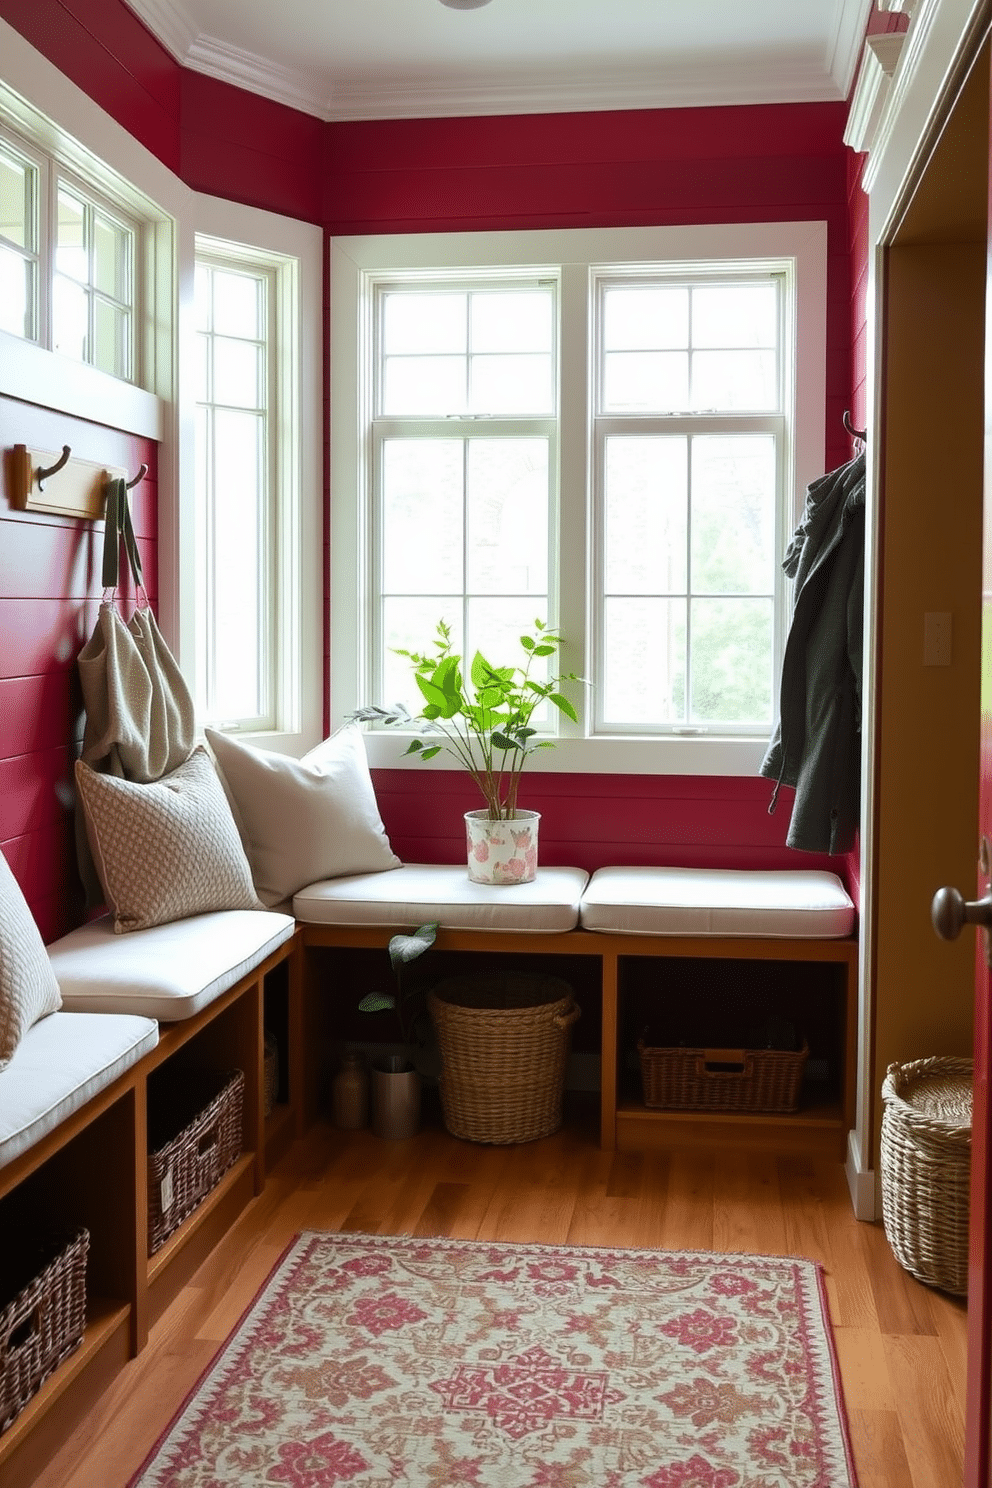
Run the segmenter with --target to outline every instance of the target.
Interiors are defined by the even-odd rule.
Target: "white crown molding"
[[[914,149],[925,136],[960,55],[968,55],[972,38],[982,33],[986,23],[984,0],[915,0],[915,11],[895,71],[888,88],[862,180],[863,189],[872,195],[884,164],[886,176],[892,171],[886,157],[900,155],[907,133],[915,142]],[[898,175],[914,168],[910,160],[895,168]],[[913,114],[913,122],[908,132],[903,120]]]
[[[568,78],[559,72],[535,73],[523,83],[517,74],[485,79],[454,78],[448,83],[416,79],[338,86],[329,98],[299,73],[202,35],[190,48],[185,64],[197,71],[323,119],[338,122],[394,118],[514,115],[532,113],[635,110],[664,108],[841,100],[844,95],[817,65],[806,63],[760,70],[744,64],[687,68],[669,72],[647,69]]]
[[[848,98],[858,64],[872,6],[874,0],[839,0],[833,37],[829,46],[826,60],[829,73],[836,84],[840,98]]]
[[[878,0],[880,9],[895,13],[904,13],[911,16],[916,8],[918,0]]]
[[[331,117],[317,88],[298,70],[284,67],[256,54],[230,45],[216,38],[200,35],[190,46],[184,61],[192,70],[326,120]]]
[[[200,32],[180,0],[125,0],[129,7],[180,63],[193,70],[326,121],[343,121],[536,113],[635,110],[681,107],[839,101],[848,96],[872,0],[838,0],[837,22],[823,63],[786,58],[756,66],[747,60],[683,65],[678,68],[649,67],[568,74],[559,69],[536,71],[522,79],[518,70],[479,78],[465,74],[447,79],[411,77],[328,85],[316,69],[289,68]]]
[[[866,39],[860,67],[852,98],[848,121],[843,138],[845,144],[858,153],[870,152],[873,147],[893,76],[907,37],[907,32],[869,35]]]
[[[177,0],[126,0],[126,4],[178,62],[185,62],[198,34],[197,24]]]

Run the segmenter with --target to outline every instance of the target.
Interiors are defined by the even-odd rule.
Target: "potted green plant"
[[[518,804],[520,778],[526,762],[536,750],[554,747],[554,740],[540,737],[531,720],[537,708],[547,703],[575,722],[577,711],[561,690],[564,684],[582,681],[575,673],[561,673],[541,679],[534,675],[535,664],[558,654],[563,637],[539,619],[534,622],[534,633],[520,636],[523,665],[495,666],[477,650],[466,679],[462,669],[462,657],[453,651],[450,626],[440,619],[431,654],[397,649],[410,663],[425,704],[415,716],[402,704],[361,709],[353,715],[357,720],[418,729],[425,737],[413,738],[405,752],[426,761],[444,751],[453,756],[474,780],[486,805],[466,814],[469,877],[489,885],[530,882],[536,875],[538,812],[522,810]],[[443,741],[430,742],[439,733]]]
[[[376,991],[366,994],[358,1004],[359,1011],[369,1014],[390,1011],[394,1013],[399,1035],[406,1052],[382,1055],[373,1061],[371,1085],[373,1131],[381,1137],[399,1139],[411,1136],[418,1130],[420,1117],[420,1074],[407,1053],[413,1045],[423,1041],[423,1030],[428,1024],[423,993],[418,987],[411,988],[403,974],[404,967],[420,957],[434,944],[438,928],[437,921],[420,926],[412,935],[398,934],[390,940],[388,950],[396,984],[396,993]]]

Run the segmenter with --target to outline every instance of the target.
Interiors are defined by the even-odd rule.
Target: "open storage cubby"
[[[604,1149],[735,1142],[741,1145],[787,1148],[842,1159],[846,1135],[853,1122],[856,1028],[857,940],[625,935],[576,930],[551,934],[442,930],[433,949],[412,967],[431,982],[458,971],[482,970],[508,960],[516,968],[561,976],[573,984],[583,1015],[574,1028],[573,1050],[599,1050],[600,1142]],[[726,965],[738,966],[738,981],[753,987],[759,1007],[763,1000],[783,1012],[800,1003],[813,1053],[800,1109],[793,1113],[685,1113],[645,1108],[635,1083],[638,1007],[673,1008],[680,996],[704,1006],[703,988],[727,986]],[[376,986],[389,987],[388,929],[302,925],[303,1114],[310,1121],[326,1108],[332,1056],[343,1040],[372,1041],[371,1021],[354,1011],[372,976]],[[666,1002],[656,994],[665,985],[677,990]]]
[[[854,1084],[855,941],[708,942],[701,957],[668,954],[646,957],[640,949],[617,959],[617,1145],[642,1147],[675,1143],[716,1147],[729,1141],[742,1145],[791,1149],[842,1159],[847,1131],[853,1123],[850,1106]],[[644,1035],[649,1046],[744,1050],[757,1047],[800,1048],[804,1039],[809,1047],[796,1111],[766,1112],[758,1110],[718,1111],[649,1107],[645,1103],[637,1041]]]
[[[398,1038],[392,1013],[362,1014],[357,1004],[368,991],[395,992],[395,983],[384,941],[382,949],[352,945],[321,945],[307,955],[307,1014],[308,1116],[312,1118],[329,1110],[331,1078],[343,1044],[395,1044]],[[499,943],[484,954],[443,946],[433,948],[403,969],[404,985],[425,993],[446,979],[504,972],[558,978],[569,984],[582,1015],[571,1027],[570,1043],[573,1054],[585,1054],[598,1060],[601,1043],[601,995],[599,969],[594,957],[566,953],[544,954],[533,948],[506,950]]]
[[[621,959],[619,973],[620,1003],[619,1033],[621,1102],[643,1102],[638,1044],[641,1039],[651,1047],[735,1050],[800,1049],[804,1040],[809,1047],[799,1103],[804,1107],[823,1107],[840,1102],[844,1071],[845,985],[841,969],[829,963],[761,962],[750,960],[693,960],[677,957],[655,960],[631,957]]]

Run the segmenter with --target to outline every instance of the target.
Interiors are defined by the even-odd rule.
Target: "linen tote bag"
[[[104,596],[92,636],[79,653],[78,664],[85,711],[85,723],[81,758],[95,770],[142,783],[151,783],[188,760],[195,743],[195,717],[192,697],[177,663],[160,632],[143,588],[141,564],[134,535],[125,481],[118,479],[108,483],[102,577]],[[77,805],[77,856],[89,904],[98,903],[101,895]],[[117,590],[122,537],[135,586],[137,605],[127,622],[118,610]]]

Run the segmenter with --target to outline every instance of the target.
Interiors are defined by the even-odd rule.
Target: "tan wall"
[[[884,458],[881,500],[881,616],[875,826],[874,1090],[878,1092],[889,1061],[971,1052],[975,941],[969,930],[953,945],[936,939],[928,909],[935,889],[949,883],[972,895],[977,873],[985,266],[985,244],[981,243],[900,244],[889,249],[887,273]],[[923,666],[924,613],[945,610],[953,616],[952,664],[948,667]]]

